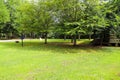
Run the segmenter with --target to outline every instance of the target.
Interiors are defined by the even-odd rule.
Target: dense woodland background
[[[3,39],[7,39],[18,38],[22,35],[23,35],[27,38],[45,38],[45,43],[47,43],[47,38],[62,38],[67,39],[65,38],[73,39],[71,40],[75,43],[73,44],[76,45],[76,39],[85,38],[90,38],[88,39],[94,38],[92,39],[98,38],[102,38],[104,37],[106,33],[111,34],[118,38],[120,37],[120,11],[120,0],[30,0],[32,1],[24,0],[1,0],[0,3],[0,38]]]

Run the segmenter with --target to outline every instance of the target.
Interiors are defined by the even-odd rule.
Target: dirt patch
[[[120,73],[119,73],[116,75],[120,77]]]

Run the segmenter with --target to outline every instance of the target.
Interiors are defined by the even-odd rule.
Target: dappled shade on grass
[[[15,42],[5,43],[0,43],[0,79],[5,80],[51,80],[97,80],[111,80],[111,79],[115,80],[119,80],[120,78],[119,74],[120,72],[120,63],[119,65],[120,57],[120,48],[108,47],[102,47],[80,46],[84,44],[87,45],[89,41],[87,40],[80,40],[82,41],[78,42],[79,46],[72,46],[70,42],[69,44],[69,40],[65,41],[61,40],[48,40],[49,43],[45,45],[41,40],[41,42],[38,40],[32,40],[30,41],[25,41],[25,46],[23,47],[21,47],[20,43],[16,44]]]

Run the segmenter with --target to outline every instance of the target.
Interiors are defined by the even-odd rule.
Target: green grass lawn
[[[9,42],[4,43],[0,43],[0,80],[120,80],[120,48],[118,47],[93,47],[85,45],[89,42],[89,40],[82,40],[78,42],[79,46],[77,46],[73,47],[69,40],[63,41],[65,40],[48,40],[49,43],[45,45],[43,42],[44,41],[34,40],[28,40],[24,42],[24,47],[21,47],[21,43]]]

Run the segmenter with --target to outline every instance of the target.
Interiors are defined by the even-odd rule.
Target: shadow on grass
[[[110,52],[110,49],[101,47],[99,46],[92,46],[88,43],[90,43],[90,41],[81,41],[77,44],[79,45],[73,46],[73,43],[67,42],[48,42],[48,44],[44,44],[44,42],[31,42],[27,41],[29,42],[24,42],[24,47],[21,46],[21,43],[14,43],[16,42],[12,43],[14,42],[6,43],[1,43],[1,45],[3,45],[6,49],[9,48],[27,51],[47,51],[45,52],[50,51],[52,51],[54,54],[55,52],[62,53],[82,53],[80,52],[84,53],[83,52],[87,53],[98,52],[102,51],[102,52],[106,51],[104,52]]]

